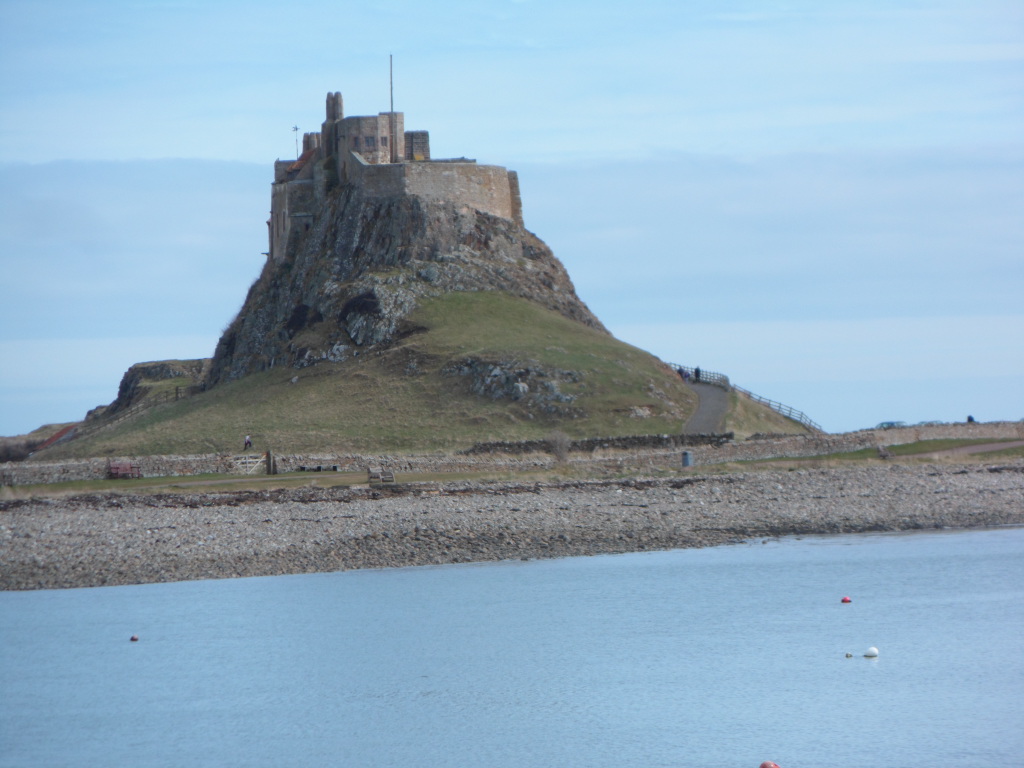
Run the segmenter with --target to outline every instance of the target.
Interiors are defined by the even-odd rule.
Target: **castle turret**
[[[327,122],[332,122],[343,119],[344,115],[342,94],[339,92],[327,93],[326,106]]]

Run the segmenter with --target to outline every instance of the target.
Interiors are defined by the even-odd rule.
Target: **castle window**
[[[388,145],[388,136],[384,136],[380,138],[381,144],[382,147],[387,147]]]
[[[359,142],[359,138],[360,137],[356,136],[351,138],[353,150],[354,149],[359,149],[360,144]]]
[[[367,136],[369,137],[365,137],[365,144],[367,149],[374,149],[376,145],[375,137],[371,136]]]

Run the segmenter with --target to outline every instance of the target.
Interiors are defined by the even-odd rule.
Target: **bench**
[[[372,467],[367,469],[368,479],[368,484],[379,483],[394,483],[395,481],[394,473],[390,470],[377,467]]]
[[[137,463],[133,463],[128,461],[109,461],[107,469],[107,477],[112,479],[131,478],[142,478],[141,466]]]

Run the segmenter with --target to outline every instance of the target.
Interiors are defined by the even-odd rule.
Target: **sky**
[[[407,128],[430,130],[433,157],[470,157],[519,171],[526,223],[564,262],[581,297],[615,335],[668,361],[724,373],[739,386],[803,411],[830,432],[850,431],[888,421],[1024,420],[1024,5],[1017,0],[850,0],[773,2],[766,0],[434,0],[300,0],[289,4],[251,0],[0,0],[0,435],[18,435],[44,424],[80,420],[90,408],[113,401],[122,373],[136,361],[208,357],[263,265],[273,160],[294,158],[296,133],[319,130],[327,92],[342,91],[347,115],[372,114],[389,109],[389,56],[394,55],[394,109],[405,112]]]

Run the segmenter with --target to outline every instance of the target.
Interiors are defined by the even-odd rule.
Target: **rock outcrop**
[[[605,329],[578,297],[564,267],[543,242],[514,221],[448,202],[435,202],[412,196],[369,197],[356,185],[342,185],[331,192],[310,227],[283,261],[268,260],[261,276],[251,288],[244,305],[218,343],[208,381],[211,385],[277,366],[301,367],[323,361],[340,362],[369,346],[386,345],[408,329],[403,322],[422,299],[454,291],[502,291],[531,300],[591,327]]]
[[[120,383],[117,397],[111,404],[90,411],[86,421],[103,416],[108,417],[128,409],[150,396],[154,386],[160,382],[179,380],[182,388],[192,388],[202,380],[210,363],[209,359],[195,359],[191,360],[172,360],[141,363],[134,364],[125,372]]]

